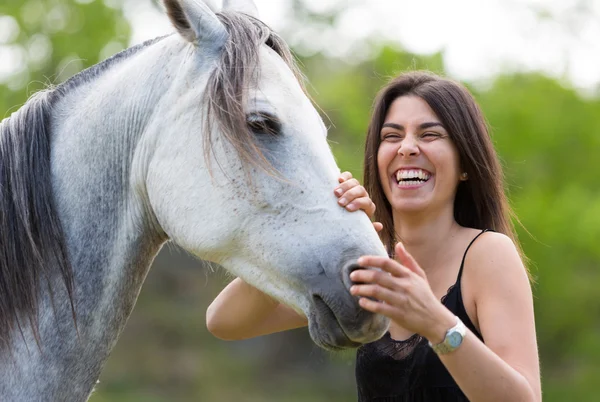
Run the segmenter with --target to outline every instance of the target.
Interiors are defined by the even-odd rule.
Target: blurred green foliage
[[[2,0],[0,4],[0,46],[5,49],[1,53],[0,63],[12,65],[0,65],[0,72],[11,66],[11,75],[3,82],[0,74],[0,117],[5,117],[25,102],[27,97],[37,91],[59,83],[81,70],[97,63],[108,56],[126,47],[130,34],[129,24],[122,14],[121,5],[122,1],[76,0]]]
[[[542,366],[544,398],[546,402],[597,401],[596,383],[600,373],[600,304],[595,293],[600,281],[600,182],[597,155],[600,148],[600,99],[583,97],[566,85],[539,74],[512,74],[497,77],[488,83],[467,83],[478,99],[488,119],[496,145],[504,165],[510,199],[523,225],[518,231],[536,280],[534,287],[538,336]],[[241,342],[222,342],[209,335],[204,324],[204,310],[228,279],[222,271],[212,272],[208,267],[170,246],[158,256],[131,318],[102,375],[92,402],[175,401],[354,401],[353,354],[331,355],[314,346],[303,329]],[[18,28],[0,38],[0,46],[9,47],[20,57],[12,60],[21,65],[9,80],[0,84],[0,112],[8,116],[34,91],[63,80],[80,69],[92,65],[127,43],[129,29],[116,2],[49,0],[7,1],[0,3],[0,33],[16,23]],[[444,73],[442,54],[419,56],[379,43],[380,52],[372,59],[356,66],[317,55],[301,60],[310,83],[308,87],[330,129],[330,142],[341,168],[361,177],[363,144],[373,96],[390,75],[417,68]]]

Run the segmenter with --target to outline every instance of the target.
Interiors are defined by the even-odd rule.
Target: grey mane
[[[73,303],[73,271],[66,248],[63,230],[55,209],[52,195],[50,171],[50,126],[53,107],[58,100],[82,84],[93,80],[114,65],[162,39],[157,38],[126,50],[104,61],[81,72],[53,89],[37,92],[22,108],[0,123],[0,320],[0,352],[9,349],[13,332],[17,328],[23,335],[24,326],[29,324],[39,344],[38,322],[39,284],[46,283],[51,293],[50,280],[56,273],[61,276],[69,297],[74,320],[75,314]]]
[[[50,177],[50,142],[48,122],[51,111],[51,92],[39,92],[24,107],[0,124],[0,231],[2,238],[0,245],[0,351],[9,348],[11,334],[16,327],[23,333],[24,320],[30,324],[38,341],[39,337],[37,329],[38,285],[43,280],[49,281],[56,272],[60,272],[72,300],[73,272],[67,256],[63,232],[53,204]]]
[[[0,351],[9,349],[15,328],[23,334],[25,326],[30,325],[39,344],[38,313],[40,286],[45,283],[51,294],[50,279],[59,274],[69,296],[74,321],[76,316],[73,304],[73,269],[67,252],[64,233],[55,208],[51,189],[50,136],[51,117],[55,103],[76,88],[97,78],[116,64],[165,38],[160,37],[128,49],[76,75],[54,88],[38,92],[19,110],[0,123]],[[265,43],[282,58],[302,82],[302,77],[287,46],[280,37],[259,20],[242,14],[224,12],[216,14],[228,31],[229,38],[224,46],[215,70],[210,76],[204,100],[209,108],[206,122],[215,121],[226,139],[235,147],[244,165],[253,164],[270,170],[270,166],[246,123],[246,102],[249,88],[258,78],[258,48]],[[212,145],[210,125],[205,138],[205,152],[209,155]]]

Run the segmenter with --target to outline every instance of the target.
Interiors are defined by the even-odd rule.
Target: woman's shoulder
[[[478,284],[477,288],[482,290],[490,286],[502,287],[505,286],[509,287],[513,284],[515,280],[528,280],[527,272],[522,261],[518,250],[515,244],[511,238],[504,234],[491,231],[487,231],[479,236],[473,243],[465,259],[465,270],[469,272],[469,276]]]
[[[504,259],[500,257],[508,257],[515,256],[520,258],[516,245],[510,237],[502,233],[489,230],[484,232],[477,229],[472,229],[473,232],[477,232],[479,235],[472,245],[469,252],[471,260],[489,260],[490,262],[502,260]]]
[[[513,250],[518,253],[517,248],[511,238],[504,234],[499,232],[496,232],[490,229],[479,229],[463,226],[460,228],[461,236],[469,242],[469,254],[472,254],[472,251],[478,254],[484,254],[497,251],[502,252]]]
[[[467,227],[461,227],[463,243],[468,245],[465,250],[465,257],[468,262],[479,261],[483,258],[495,255],[501,255],[505,253],[513,253],[519,254],[515,245],[511,238],[504,234],[490,230],[485,230]]]

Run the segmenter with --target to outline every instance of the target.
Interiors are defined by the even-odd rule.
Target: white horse
[[[326,140],[326,128],[297,80],[289,52],[282,40],[255,17],[252,1],[225,2],[223,12],[216,14],[199,0],[164,0],[165,8],[178,33],[129,49],[79,74],[58,87],[37,94],[0,125],[0,401],[86,401],[134,305],[153,258],[166,241],[172,241],[202,259],[212,261],[309,317],[310,336],[321,347],[333,349],[352,347],[378,339],[387,330],[388,320],[361,310],[348,291],[348,275],[360,255],[386,253],[365,213],[349,213],[337,205],[333,191],[339,171]]]

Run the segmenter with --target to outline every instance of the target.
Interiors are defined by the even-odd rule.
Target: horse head
[[[385,251],[367,216],[362,213],[350,213],[338,206],[333,191],[340,172],[327,141],[327,128],[303,89],[288,49],[284,42],[257,18],[256,9],[252,1],[226,1],[221,12],[216,14],[200,0],[164,0],[167,12],[178,33],[178,40],[188,53],[173,84],[157,106],[161,117],[145,134],[144,141],[152,151],[142,153],[143,172],[138,179],[157,228],[167,237],[198,257],[215,262],[254,286],[308,316],[311,338],[320,346],[332,349],[351,347],[378,339],[387,330],[388,319],[363,311],[349,291],[349,273],[356,268],[356,258],[366,254],[386,255]]]

